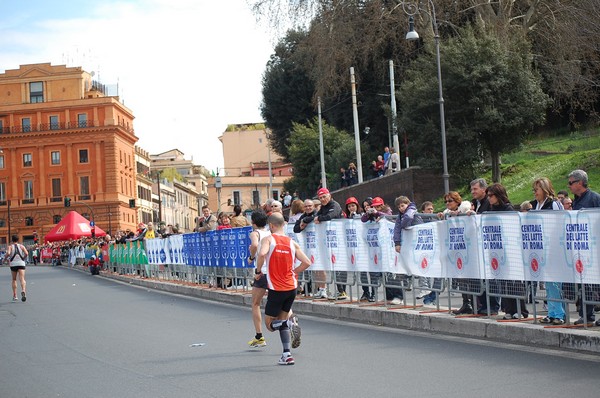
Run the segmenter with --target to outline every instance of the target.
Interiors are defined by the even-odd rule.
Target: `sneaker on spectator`
[[[560,318],[555,318],[552,320],[552,324],[555,325],[561,325],[565,324],[565,320]]]
[[[398,305],[402,303],[402,300],[400,298],[396,297],[395,297],[391,300],[391,304],[394,305]]]
[[[375,302],[375,294],[370,294],[372,295],[369,295],[368,301],[371,302]]]
[[[594,325],[596,326],[600,326],[600,319],[596,321],[595,321]]]
[[[322,299],[326,299],[328,298],[327,293],[325,289],[320,288],[313,296],[313,298],[317,299],[322,298]]]
[[[517,313],[513,314],[512,318],[515,319],[524,319],[528,318],[528,314],[524,314],[522,313],[520,314]]]
[[[348,296],[346,292],[342,291],[343,292],[338,292],[336,295],[336,300],[344,300],[348,299]]]
[[[513,318],[512,314],[507,313],[501,318],[505,320],[513,319]]]
[[[281,357],[278,362],[279,365],[294,365],[295,362],[293,357],[292,357],[290,353],[284,353]]]
[[[360,297],[360,301],[369,301],[370,297],[369,293],[367,292],[363,292],[362,296]]]
[[[583,325],[584,323],[584,319],[585,318],[581,317],[572,324],[577,325]],[[594,322],[594,319],[592,319],[588,318],[588,324]]]
[[[549,324],[553,323],[553,322],[555,318],[552,318],[547,316],[547,317],[544,318],[539,321],[540,323],[545,324]]]

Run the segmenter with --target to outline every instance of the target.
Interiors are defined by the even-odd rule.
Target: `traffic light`
[[[70,207],[71,205],[71,198],[67,197],[64,197],[64,207]]]
[[[91,238],[95,238],[96,236],[96,234],[95,227],[92,227],[91,230]]]
[[[131,208],[135,208],[136,206],[136,200],[134,199],[130,199],[129,202],[129,207]]]

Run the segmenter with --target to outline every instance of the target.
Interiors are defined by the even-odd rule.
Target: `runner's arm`
[[[294,269],[294,273],[298,274],[303,271],[310,267],[311,263],[310,260],[302,250],[297,242],[293,242],[295,246],[296,259],[300,261],[301,263],[299,266]]]
[[[262,267],[264,265],[265,259],[266,256],[269,251],[270,243],[270,237],[266,236],[268,237],[263,238],[260,243],[260,248],[256,261],[256,271],[254,271],[258,274],[261,273]]]

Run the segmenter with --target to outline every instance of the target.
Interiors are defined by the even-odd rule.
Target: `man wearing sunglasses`
[[[586,172],[578,169],[571,172],[568,177],[568,187],[575,197],[572,204],[572,210],[578,210],[590,208],[600,207],[600,195],[588,188],[588,176]],[[590,304],[586,305],[579,305],[579,311],[578,311],[580,318],[573,323],[576,325],[580,325],[584,323],[584,310],[586,313],[587,322],[593,322],[595,318],[594,315],[594,306]],[[598,289],[598,285],[585,285],[586,297],[587,300],[593,300],[592,292]],[[596,326],[600,326],[600,319],[595,324]]]

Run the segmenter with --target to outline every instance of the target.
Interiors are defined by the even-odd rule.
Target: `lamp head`
[[[414,18],[411,14],[411,16],[409,16],[409,30],[406,35],[405,39],[408,40],[415,40],[419,39],[419,36],[417,32],[415,31],[414,26]]]

